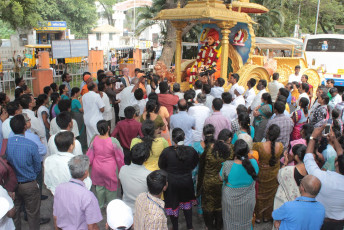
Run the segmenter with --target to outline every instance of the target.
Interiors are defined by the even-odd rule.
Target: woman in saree
[[[309,101],[307,98],[303,97],[299,100],[299,105],[300,109],[295,111],[291,116],[292,119],[294,123],[294,127],[292,132],[291,135],[291,140],[297,140],[301,138],[301,134],[300,132],[302,127],[306,122],[307,124],[308,114],[308,109]]]
[[[264,93],[261,98],[262,104],[253,112],[254,118],[253,126],[255,131],[254,138],[254,142],[260,142],[264,138],[264,134],[266,126],[269,120],[273,114],[273,108],[272,104],[271,95],[268,93]]]
[[[224,226],[223,230],[247,230],[252,229],[252,221],[254,209],[256,201],[255,194],[255,180],[257,179],[257,175],[259,171],[257,161],[253,159],[249,159],[248,154],[250,150],[247,144],[243,139],[238,139],[234,145],[234,160],[228,160],[224,162],[220,172],[220,177],[223,182],[222,191],[222,214]]]
[[[308,122],[314,126],[316,126],[316,124],[324,120],[329,118],[329,113],[330,109],[328,107],[329,100],[330,100],[328,95],[326,93],[322,93],[318,99],[318,103],[319,103],[318,107],[315,108],[314,112],[310,118]]]
[[[287,163],[284,163],[284,166],[279,170],[277,178],[279,184],[274,200],[274,210],[275,210],[282,206],[286,202],[295,200],[297,197],[301,196],[299,189],[300,182],[304,176],[308,175],[303,161],[306,151],[306,145],[300,144],[296,144],[292,149],[294,156],[294,160],[297,164],[294,166],[287,166]],[[288,158],[287,154],[284,154],[286,159]]]
[[[309,99],[309,105],[310,107],[312,103],[313,91],[313,87],[312,85],[308,83],[308,76],[305,74],[301,76],[301,83],[307,83],[309,85],[309,89],[307,93],[309,97],[310,101]]]
[[[280,142],[275,142],[280,135],[280,129],[278,125],[274,124],[268,128],[266,135],[266,142],[259,142],[253,144],[253,150],[258,151],[259,155],[259,172],[258,176],[259,180],[259,188],[257,194],[257,202],[255,208],[256,219],[256,223],[260,223],[262,219],[265,222],[272,220],[272,215],[274,198],[278,187],[277,175],[280,168],[279,160],[283,152],[283,144]]]
[[[84,123],[83,114],[82,101],[78,98],[80,98],[80,90],[78,87],[74,87],[71,91],[71,101],[72,99],[71,106],[71,110],[72,118],[77,122],[79,131],[79,135],[78,139],[80,142],[82,146],[82,149],[86,151],[88,147],[87,144],[86,131],[86,127]]]

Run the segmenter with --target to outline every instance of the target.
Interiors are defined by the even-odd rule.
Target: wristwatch
[[[310,140],[318,141],[317,140],[317,138],[315,138],[312,136],[311,135]]]

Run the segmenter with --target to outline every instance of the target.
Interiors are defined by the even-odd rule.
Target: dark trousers
[[[40,210],[41,198],[39,189],[37,183],[37,181],[27,183],[23,184],[18,184],[18,187],[15,194],[15,199],[14,204],[17,211],[14,218],[14,222],[15,224],[16,230],[21,230],[21,221],[20,214],[21,212],[19,211],[22,204],[23,202],[25,205],[25,209],[27,213],[29,229],[31,230],[35,230],[40,229]]]
[[[183,210],[185,219],[186,220],[187,228],[188,229],[193,229],[192,220],[192,209],[188,209],[190,210]],[[170,216],[170,219],[173,226],[173,230],[178,230],[178,217],[172,216]]]
[[[123,147],[124,157],[124,161],[125,165],[130,165],[131,161],[130,150],[126,148]]]
[[[321,230],[343,230],[344,228],[344,220],[342,221],[338,221],[332,220],[334,221],[328,220],[325,219],[322,226]]]
[[[208,229],[209,230],[221,230],[223,225],[222,212],[223,211],[217,211],[215,212],[204,212],[203,215],[204,220],[205,224]]]
[[[120,121],[119,116],[119,104],[114,104],[116,105],[113,105],[115,113],[115,120],[116,118],[115,123],[116,124]]]

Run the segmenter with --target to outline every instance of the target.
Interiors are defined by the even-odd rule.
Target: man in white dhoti
[[[103,119],[102,113],[104,112],[105,106],[105,105],[99,94],[97,93],[98,89],[97,85],[92,82],[87,85],[89,92],[85,94],[82,98],[84,113],[83,118],[84,116],[84,122],[86,126],[87,140],[88,146],[90,145],[91,139],[92,139],[94,135],[99,134],[96,126],[98,121]]]

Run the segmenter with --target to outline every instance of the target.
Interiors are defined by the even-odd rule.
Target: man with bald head
[[[195,129],[195,122],[196,124],[195,118],[187,114],[187,103],[185,99],[182,99],[178,101],[178,108],[179,112],[178,113],[171,116],[170,121],[170,127],[172,132],[174,128],[180,128],[184,131],[185,135],[184,146],[188,146],[193,144],[193,134],[192,130]]]
[[[325,209],[323,205],[315,200],[315,198],[318,194],[321,188],[321,184],[320,180],[316,177],[311,175],[307,175],[301,180],[299,189],[300,189],[301,196],[292,201],[284,203],[280,208],[275,210],[272,214],[274,221],[274,225],[276,229],[283,230],[294,230],[301,229],[317,230],[321,229],[325,216]]]

